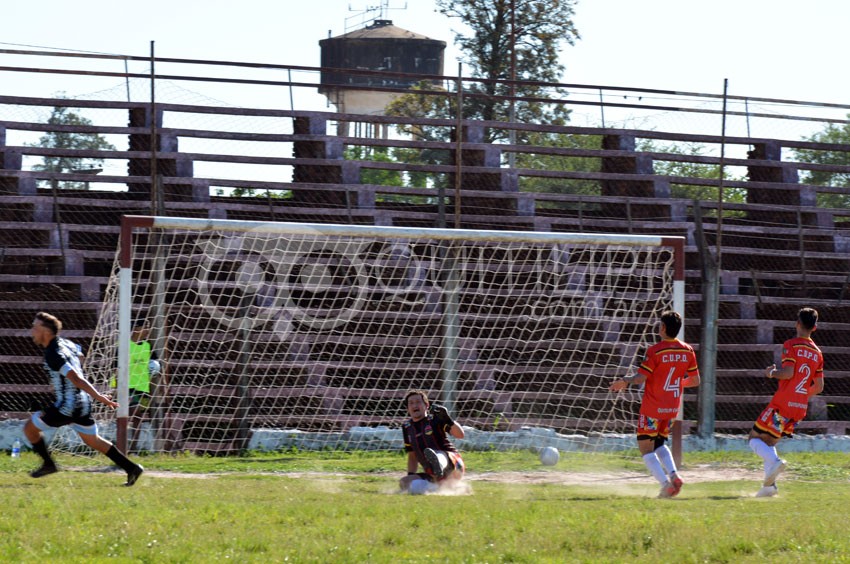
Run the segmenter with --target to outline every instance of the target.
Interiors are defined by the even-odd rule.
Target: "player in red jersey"
[[[818,312],[811,308],[802,308],[798,313],[796,325],[796,337],[784,342],[781,357],[781,369],[772,364],[765,369],[765,377],[779,380],[778,387],[771,401],[755,422],[749,436],[749,447],[763,459],[765,476],[762,487],[756,495],[760,497],[769,497],[777,494],[776,478],[786,467],[786,461],[779,457],[775,446],[783,436],[792,436],[796,423],[805,417],[809,398],[822,392],[824,387],[823,372],[823,354],[811,338],[811,334],[816,330]]]
[[[662,340],[648,349],[646,356],[637,373],[614,381],[609,388],[613,391],[622,391],[631,384],[645,384],[637,429],[637,443],[643,459],[650,472],[661,485],[660,497],[669,498],[679,494],[682,484],[671,451],[665,444],[672,422],[678,415],[683,388],[699,386],[700,378],[695,354],[692,346],[676,338],[682,326],[682,318],[677,312],[667,311],[662,314],[658,333]]]

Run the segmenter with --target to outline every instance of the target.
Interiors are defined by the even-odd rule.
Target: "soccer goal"
[[[634,372],[648,346],[655,342],[661,312],[672,309],[684,314],[684,239],[675,237],[383,227],[132,216],[123,219],[119,251],[85,369],[100,388],[117,381],[118,414],[99,413],[108,429],[114,416],[118,444],[130,442],[131,450],[236,453],[249,449],[310,448],[401,448],[400,424],[408,417],[402,400],[408,389],[424,389],[432,403],[442,403],[467,431],[462,448],[515,448],[553,446],[561,450],[606,451],[631,448],[640,390],[617,395],[606,391],[613,378]],[[161,372],[153,377],[149,402],[130,416],[128,370],[131,327],[142,319],[150,325],[150,342],[160,358]]]

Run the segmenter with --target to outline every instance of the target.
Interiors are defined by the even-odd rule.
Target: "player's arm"
[[[815,377],[813,379],[811,387],[809,388],[808,395],[810,397],[822,393],[824,389],[824,377]]]
[[[784,380],[792,378],[794,374],[795,366],[794,364],[787,364],[778,369],[774,363],[765,369],[765,377],[780,380]]]
[[[647,376],[644,374],[633,374],[617,379],[610,385],[609,390],[614,391],[621,391],[632,385],[638,386],[642,384],[647,380]]]
[[[689,372],[683,380],[682,384],[684,388],[690,388],[699,386],[701,379],[698,370],[694,369],[693,371]]]
[[[693,374],[683,379],[683,388],[690,388],[699,386],[700,382],[700,376],[697,372],[697,374]]]
[[[463,439],[465,435],[463,428],[453,420],[449,414],[447,409],[442,405],[434,404],[430,410],[435,419],[438,424],[442,425],[445,430],[453,437],[459,439]]]
[[[414,452],[412,451],[408,451],[407,470],[407,474],[415,474],[418,469],[418,461]]]
[[[87,380],[83,377],[79,375],[73,369],[69,369],[64,376],[76,387],[87,393],[94,399],[114,409],[118,407],[118,403],[113,401],[108,397],[102,394]]]

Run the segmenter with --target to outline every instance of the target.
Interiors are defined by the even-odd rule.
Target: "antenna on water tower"
[[[389,10],[408,9],[406,0],[403,7],[390,7],[390,0],[380,0],[379,5],[368,5],[362,8],[355,8],[349,3],[348,11],[357,13],[345,19],[345,32],[347,33],[353,29],[366,26],[378,20],[387,20]],[[360,18],[357,22],[351,21]]]

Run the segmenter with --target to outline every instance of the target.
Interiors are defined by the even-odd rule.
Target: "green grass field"
[[[563,457],[557,467],[543,468],[531,452],[465,453],[470,491],[464,495],[406,496],[395,493],[405,458],[397,453],[289,452],[229,458],[151,456],[140,459],[148,471],[134,488],[123,488],[124,473],[106,472],[106,458],[60,457],[64,471],[35,481],[26,473],[38,464],[35,455],[26,452],[20,461],[0,455],[0,485],[5,507],[0,516],[0,562],[517,562],[850,562],[850,534],[845,520],[850,502],[850,457],[843,453],[788,454],[789,470],[781,478],[778,498],[754,499],[759,461],[749,453],[687,453],[681,472],[687,483],[678,499],[654,499],[658,487],[651,482],[638,458]],[[696,480],[717,475],[718,480]]]

